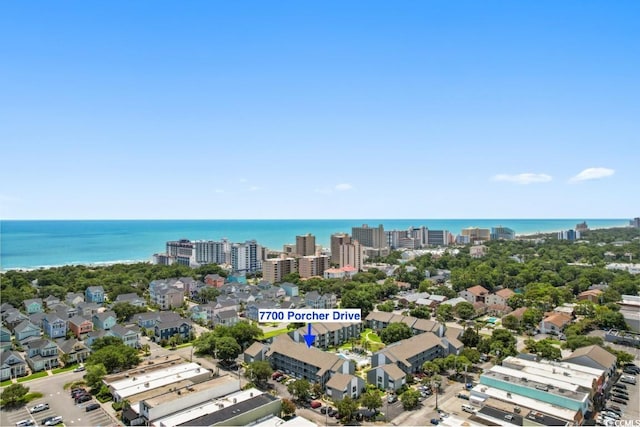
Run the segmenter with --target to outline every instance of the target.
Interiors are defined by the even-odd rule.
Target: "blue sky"
[[[562,1],[248,2],[178,1],[40,2],[3,2],[0,6],[0,214],[4,219],[167,218],[624,218],[640,215],[640,25],[640,1]]]

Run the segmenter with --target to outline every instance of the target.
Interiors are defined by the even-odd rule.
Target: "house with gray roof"
[[[99,304],[103,304],[105,301],[105,294],[104,290],[102,286],[89,286],[85,291],[85,302],[91,302]]]
[[[9,350],[2,350],[0,353],[0,381],[3,381],[27,375],[27,364],[18,352]]]
[[[29,319],[29,317],[16,309],[12,309],[5,313],[4,323],[10,330],[15,331],[15,327],[24,321]]]
[[[374,367],[367,371],[367,383],[376,385],[379,389],[397,391],[406,383],[406,373],[401,370],[396,364],[386,364]]]
[[[85,302],[84,295],[85,294],[79,293],[67,292],[65,299],[66,303],[72,306],[77,306],[80,302]]]
[[[265,354],[267,347],[262,343],[257,341],[252,344],[245,350],[243,354],[245,363],[252,363],[252,362],[265,360]]]
[[[117,317],[114,311],[106,311],[104,312],[97,313],[92,316],[92,322],[95,329],[101,329],[108,330],[114,327],[117,323]]]
[[[25,308],[25,310],[27,314],[31,314],[39,312],[43,312],[43,302],[41,298],[36,298],[32,299],[28,299],[24,300],[23,304]]]
[[[348,374],[334,373],[326,384],[326,394],[335,402],[340,401],[346,397],[349,397],[353,399],[358,399],[361,393],[365,388],[365,383],[363,379],[357,376]]]
[[[232,309],[233,310],[226,310],[217,312],[214,317],[213,321],[214,325],[231,326],[237,324],[240,320],[237,311]]]
[[[141,347],[140,340],[140,334],[139,329],[135,328],[127,327],[117,324],[111,328],[112,335],[116,337],[121,339],[125,345],[136,349]]]
[[[53,313],[48,313],[43,319],[42,324],[43,328],[43,332],[52,339],[60,338],[61,337],[65,337],[67,332],[67,323],[66,319],[60,318],[57,314]]]
[[[53,305],[60,303],[60,299],[57,297],[53,295],[48,295],[43,301],[47,309],[52,308]]]
[[[55,341],[55,342],[58,347],[60,356],[65,355],[69,355],[68,364],[82,363],[90,356],[90,351],[86,344],[82,341],[73,338],[71,339],[59,339]]]
[[[77,314],[83,316],[90,317],[99,312],[99,311],[101,307],[100,305],[94,302],[81,302],[76,305],[76,307],[78,310]]]
[[[39,372],[39,371],[52,369],[59,366],[58,353],[59,350],[56,344],[52,341],[48,339],[37,339],[27,344],[27,358],[26,360],[32,372]]]
[[[362,331],[362,322],[348,323],[312,323],[311,328],[312,334],[316,336],[314,346],[319,348],[326,349],[329,347],[336,347],[359,338]],[[304,335],[309,331],[307,325],[291,332],[289,334],[296,342],[305,343]]]
[[[28,320],[24,320],[14,328],[14,332],[16,340],[21,342],[26,339],[30,337],[39,337],[42,333],[41,328],[35,325]]]
[[[0,327],[0,351],[3,350],[10,350],[12,347],[12,340],[11,333],[8,329],[4,327]]]
[[[144,298],[140,297],[135,293],[127,293],[125,294],[121,294],[116,297],[115,303],[128,303],[134,306],[139,307],[146,307],[146,301]]]
[[[316,291],[312,291],[305,294],[305,303],[306,307],[313,309],[328,309],[335,308],[337,304],[337,299],[336,295],[332,293],[326,294],[320,294]]]

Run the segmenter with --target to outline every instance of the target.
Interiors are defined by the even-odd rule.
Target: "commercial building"
[[[469,227],[461,230],[461,235],[466,242],[471,243],[487,241],[491,239],[491,233],[489,229],[475,227]]]
[[[492,227],[490,237],[491,240],[514,240],[516,236],[515,231],[507,227],[500,226],[496,227]]]
[[[174,259],[176,263],[189,266],[196,263],[196,259],[195,255],[194,244],[190,240],[186,239],[182,239],[177,241],[170,241],[166,242],[166,255]]]

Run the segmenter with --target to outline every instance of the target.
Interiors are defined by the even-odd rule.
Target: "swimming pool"
[[[496,323],[499,319],[500,318],[492,317],[488,317],[486,320],[487,323],[496,324]]]

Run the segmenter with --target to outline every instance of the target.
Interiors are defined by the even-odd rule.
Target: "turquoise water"
[[[489,323],[495,324],[499,319],[495,317],[489,317],[485,320]]]
[[[0,268],[4,269],[81,264],[105,263],[149,260],[153,253],[165,251],[165,241],[185,238],[194,240],[203,239],[219,240],[227,237],[232,243],[255,239],[262,245],[272,249],[281,249],[283,244],[295,242],[295,236],[310,233],[315,235],[317,243],[327,248],[331,234],[338,232],[351,233],[351,227],[367,224],[371,226],[384,225],[385,230],[406,229],[411,226],[425,226],[431,229],[445,229],[457,235],[465,227],[489,228],[500,225],[514,229],[519,234],[559,231],[572,228],[584,219],[428,219],[371,219],[339,220],[79,220],[57,221],[48,220],[26,221],[0,221]],[[585,219],[591,228],[604,228],[628,225],[628,219]]]

